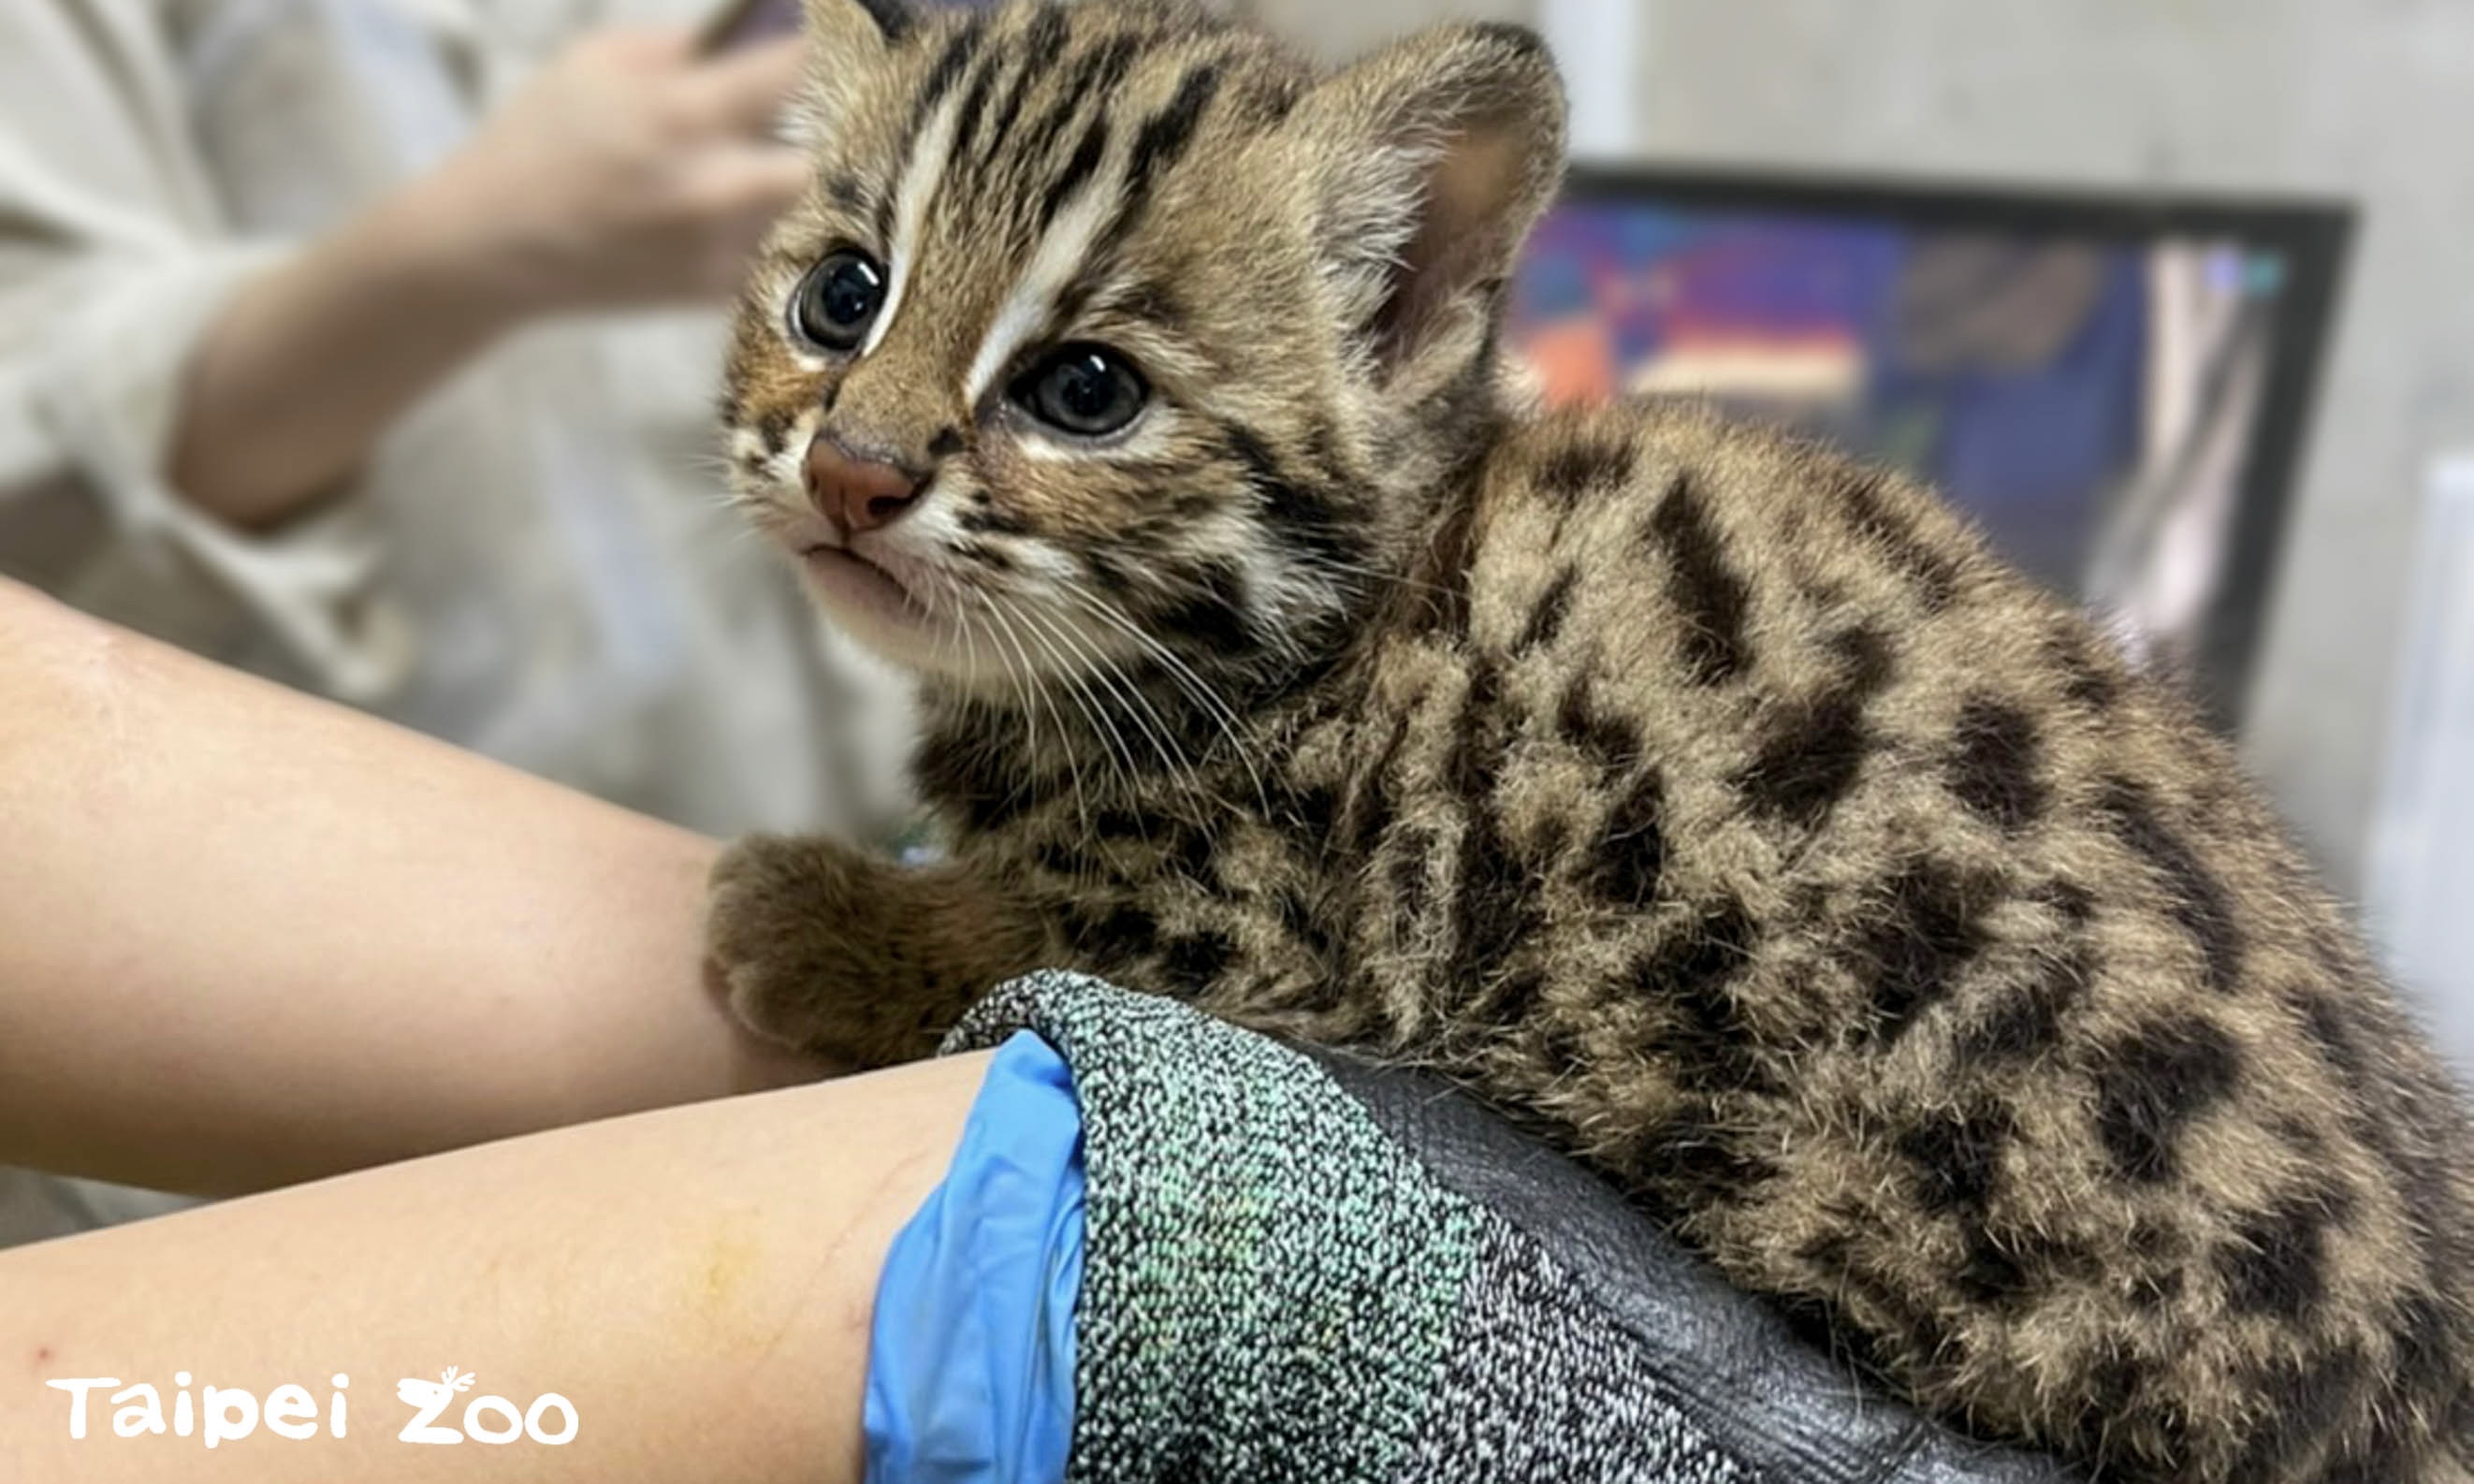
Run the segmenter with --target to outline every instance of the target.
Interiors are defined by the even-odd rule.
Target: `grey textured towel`
[[[1614,1323],[1564,1265],[1521,1230],[1437,1180],[1311,1058],[1170,1003],[1066,975],[1038,975],[1006,987],[976,1010],[947,1050],[987,1047],[1027,1027],[1055,1044],[1072,1070],[1084,1122],[1088,1190],[1070,1480],[1218,1479],[1322,1484],[1405,1480],[1659,1481],[1667,1484],[1752,1484],[1759,1475],[1723,1451],[1672,1399],[1649,1349]]]

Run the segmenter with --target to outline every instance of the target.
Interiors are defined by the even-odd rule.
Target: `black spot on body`
[[[1455,968],[1470,996],[1486,993],[1514,951],[1542,925],[1542,863],[1533,864],[1505,834],[1493,806],[1494,785],[1502,770],[1508,741],[1497,708],[1500,679],[1491,667],[1480,665],[1472,669],[1446,767],[1447,784],[1463,805],[1465,819],[1456,854],[1457,875],[1452,912]]]
[[[1371,765],[1356,776],[1355,785],[1346,806],[1346,822],[1342,834],[1348,854],[1360,858],[1381,839],[1394,817],[1392,773],[1411,729],[1411,708],[1404,708],[1394,719],[1388,739],[1376,752]]]
[[[1413,928],[1424,914],[1428,904],[1429,884],[1436,842],[1431,833],[1420,828],[1404,831],[1392,864],[1391,877],[1397,921],[1405,931]]]
[[[1658,1036],[1670,1055],[1678,1083],[1702,1095],[1747,1091],[1775,1092],[1778,1084],[1759,1056],[1760,1041],[1744,1016],[1732,985],[1752,961],[1759,930],[1740,902],[1730,899],[1703,912],[1692,924],[1634,961],[1623,976],[1627,994],[1667,1012]]]
[[[2351,1216],[2352,1202],[2341,1190],[2320,1187],[2298,1194],[2244,1220],[2213,1256],[2230,1303],[2238,1310],[2298,1320],[2320,1301],[2325,1291],[2325,1239],[2327,1231]]]
[[[1342,817],[1342,800],[1338,790],[1328,784],[1298,785],[1283,779],[1273,786],[1282,790],[1284,812],[1289,823],[1311,833],[1316,839],[1325,838]]]
[[[1516,23],[1498,21],[1482,21],[1468,26],[1469,34],[1509,50],[1524,58],[1540,58],[1546,55],[1545,43],[1536,31]]]
[[[1282,929],[1295,940],[1306,948],[1329,973],[1326,978],[1336,977],[1341,959],[1341,944],[1331,932],[1325,919],[1302,894],[1292,888],[1277,893],[1276,907]]]
[[[1419,634],[1438,634],[1457,639],[1468,633],[1469,596],[1469,556],[1475,515],[1473,501],[1463,499],[1452,502],[1436,525],[1419,569],[1403,590],[1409,608],[1404,616],[1406,631]]]
[[[1947,766],[1951,790],[1965,807],[2008,833],[2015,833],[2033,823],[2048,806],[2049,791],[2039,776],[2042,742],[2034,721],[2018,708],[1980,694],[1970,699],[1962,709],[1953,731],[1954,748]]]
[[[2062,693],[2067,699],[2093,710],[2108,710],[2119,700],[2121,685],[2118,679],[2105,671],[2087,644],[2074,635],[2055,639],[2049,647],[2049,657],[2062,674]]]
[[[1915,1167],[1918,1196],[1928,1213],[1941,1214],[1956,1210],[1984,1211],[1997,1191],[2002,1158],[2017,1129],[2008,1112],[1997,1106],[1986,1106],[1930,1116],[1907,1131],[1898,1141],[1899,1152]]]
[[[2101,1277],[2103,1269],[2092,1252],[2080,1245],[2031,1229],[2008,1228],[1981,1219],[1980,1208],[1962,1217],[1961,1234],[1965,1254],[1956,1277],[1959,1287],[1974,1300],[2007,1311],[2023,1308],[2065,1282]]]
[[[2074,1357],[2074,1363],[2082,1369],[2088,1396],[2087,1416],[2074,1420],[2080,1436],[2079,1448],[2091,1456],[2102,1456],[2103,1439],[2113,1430],[2147,1413],[2142,1401],[2153,1366],[2118,1338],[2099,1342],[2090,1352]]]
[[[2220,994],[2234,994],[2241,986],[2246,941],[2229,893],[2190,844],[2163,821],[2148,791],[2123,779],[2112,780],[2100,807],[2123,844],[2147,861],[2161,877],[2169,894],[2168,911],[2188,931],[2201,951],[2203,975],[2208,987]]]
[[[1685,663],[1696,680],[1705,685],[1722,684],[1746,667],[1745,626],[1750,596],[1741,578],[1728,567],[1721,541],[1688,474],[1678,476],[1650,517],[1644,534],[1665,553],[1666,591],[1683,625],[1680,645]]]
[[[1959,1045],[1968,1060],[2001,1065],[2032,1060],[2059,1043],[2061,1023],[2067,1011],[2084,996],[2093,974],[2088,948],[2077,943],[2040,963],[2026,982],[2001,990],[1993,1010],[1965,1034]]]
[[[1559,701],[1556,727],[1562,739],[1612,776],[1627,770],[1642,751],[1640,739],[1628,723],[1595,705],[1593,683],[1586,670],[1567,685]]]
[[[2129,1300],[2134,1306],[2144,1310],[2154,1310],[2174,1302],[2182,1297],[2186,1287],[2186,1271],[2179,1266],[2144,1271],[2132,1278],[2128,1291]]]
[[[1566,564],[1537,602],[1513,646],[1513,652],[1518,654],[1552,645],[1561,633],[1568,614],[1579,574],[1576,567]]]
[[[1256,641],[1247,621],[1248,600],[1244,577],[1234,566],[1213,563],[1188,572],[1183,593],[1155,614],[1159,627],[1199,643],[1208,649],[1224,655],[1241,654],[1253,649]]]
[[[1853,528],[1879,547],[1893,566],[1911,583],[1928,613],[1946,609],[1956,596],[1961,572],[1957,558],[1929,545],[1907,519],[1892,511],[1884,494],[1881,474],[1853,470],[1835,480],[1835,491]]]
[[[1741,1136],[1723,1126],[1705,1107],[1672,1113],[1638,1142],[1631,1157],[1637,1177],[1678,1209],[1692,1211],[1740,1204],[1781,1173],[1775,1162],[1744,1148]]]
[[[1841,633],[1832,643],[1846,666],[1844,680],[1816,698],[1787,705],[1766,728],[1753,761],[1734,780],[1756,810],[1807,829],[1817,827],[1852,788],[1875,743],[1865,717],[1870,704],[1887,685],[1893,671],[1887,642],[1868,628]]]
[[[941,729],[928,735],[913,757],[913,772],[926,797],[959,812],[967,832],[985,832],[1012,818],[1019,811],[1023,784],[1010,760],[964,730]]]
[[[1122,902],[1113,906],[1091,928],[1090,947],[1096,951],[1136,958],[1150,955],[1157,949],[1158,928],[1156,918],[1144,909],[1129,902]]]
[[[1176,987],[1192,995],[1207,990],[1238,955],[1236,944],[1223,933],[1207,929],[1169,939],[1163,959],[1164,973]]]
[[[1589,883],[1592,891],[1607,902],[1643,908],[1656,898],[1666,860],[1666,844],[1662,830],[1665,802],[1662,779],[1655,767],[1644,770],[1610,808],[1592,856]]]
[[[2274,1355],[2253,1374],[2243,1378],[2246,1390],[2266,1403],[2238,1461],[2226,1478],[2242,1480],[2276,1477],[2296,1457],[2337,1428],[2341,1421],[2355,1409],[2357,1390],[2366,1378],[2362,1354],[2351,1347],[2333,1346],[2313,1356]],[[2339,1476],[2331,1470],[2313,1473],[2314,1484],[2326,1484]],[[2402,1484],[2403,1474],[2375,1475],[2384,1484]]]
[[[1564,444],[1541,459],[1537,470],[1538,486],[1571,507],[1590,493],[1611,493],[1621,488],[1632,476],[1636,450],[1626,439],[1591,435]]]
[[[1454,760],[1449,769],[1451,784],[1466,800],[1492,791],[1508,741],[1500,709],[1503,674],[1493,664],[1481,659],[1469,665],[1465,680],[1462,706],[1456,732]]]
[[[2189,1126],[2232,1093],[2243,1077],[2242,1052],[2229,1034],[2210,1019],[2184,1015],[2155,1021],[2110,1048],[2096,1074],[2098,1132],[2120,1174],[2141,1183],[2163,1183],[2179,1173],[2179,1143]]]
[[[1302,99],[1304,87],[1290,78],[1260,79],[1245,92],[1241,104],[1247,123],[1254,133],[1266,133],[1284,122]]]
[[[1208,885],[1216,883],[1217,875],[1213,865],[1214,840],[1211,833],[1182,820],[1157,820],[1153,838],[1158,840],[1163,861],[1191,880]]]
[[[1968,875],[1929,859],[1913,863],[1890,881],[1871,923],[1845,950],[1846,961],[1865,985],[1870,1000],[1869,1035],[1877,1045],[1894,1045],[1924,1012],[1954,991],[1959,975],[1973,962],[1987,941],[1980,918],[1999,898],[1999,883]]]
[[[1547,977],[1535,964],[1513,969],[1498,982],[1492,1004],[1488,1008],[1487,1021],[1495,1027],[1523,1027],[1528,1026],[1543,1008]]]
[[[2312,1041],[2316,1045],[2324,1061],[2339,1077],[2345,1088],[2359,1097],[2371,1088],[2374,1074],[2355,1032],[2336,995],[2326,989],[2296,989],[2289,997]]]

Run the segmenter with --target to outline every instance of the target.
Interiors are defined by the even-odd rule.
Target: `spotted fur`
[[[782,228],[747,295],[727,398],[741,498],[793,551],[845,545],[900,584],[896,609],[817,576],[827,609],[923,677],[930,719],[916,772],[951,831],[946,863],[907,871],[821,840],[742,840],[717,868],[712,939],[740,1009],[768,1033],[856,1065],[913,1058],[987,985],[1040,962],[1079,965],[1282,1034],[1443,1068],[1614,1178],[1744,1286],[1776,1297],[1900,1390],[1966,1427],[2046,1446],[2117,1479],[2179,1484],[2438,1484],[2474,1478],[2474,1220],[2459,1099],[2223,747],[2076,616],[2001,564],[1953,513],[1901,477],[1676,405],[1530,416],[1497,385],[1502,280],[1560,169],[1561,97],[1539,43],[1510,27],[1446,28],[1329,77],[1194,10],[1106,0],[880,24],[853,0],[815,0],[814,191]],[[1023,358],[1065,340],[1107,343],[1142,366],[1154,397],[1125,433],[1084,444],[1042,430],[1006,394]],[[896,284],[861,354],[806,352],[784,329],[799,275],[841,246],[877,254]],[[923,477],[925,493],[898,522],[854,536],[807,504],[798,464],[820,433]]]

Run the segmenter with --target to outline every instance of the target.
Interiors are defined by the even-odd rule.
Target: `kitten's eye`
[[[861,253],[846,250],[828,255],[810,271],[793,297],[790,316],[795,333],[814,346],[834,352],[848,352],[860,346],[882,304],[885,294],[885,275],[879,264]]]
[[[1100,437],[1123,429],[1141,411],[1150,394],[1146,381],[1122,356],[1101,346],[1082,344],[1066,346],[1050,354],[1014,382],[1008,393],[1015,402],[1042,422],[1064,432],[1081,437]]]

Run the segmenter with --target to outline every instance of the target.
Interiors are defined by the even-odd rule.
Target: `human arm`
[[[0,1162],[206,1194],[255,1189],[604,1115],[796,1081],[813,1072],[741,1033],[706,981],[699,935],[711,843],[341,708],[220,669],[0,582]]]
[[[187,378],[170,459],[173,483],[197,506],[238,527],[273,526],[332,490],[412,401],[503,334],[531,318],[570,310],[720,299],[738,283],[748,250],[804,182],[803,156],[768,132],[798,73],[800,43],[786,39],[711,62],[696,59],[683,32],[621,30],[588,36],[556,58],[455,156],[243,286],[206,329]]]
[[[968,1056],[809,1087],[563,1130],[0,1254],[0,1301],[12,1377],[0,1386],[0,1476],[103,1484],[298,1484],[522,1480],[546,1484],[803,1484],[859,1479],[861,1399],[877,1273],[893,1235],[944,1173],[987,1058]],[[320,1431],[298,1442],[257,1431],[208,1452],[202,1437],[115,1437],[109,1390],[88,1393],[87,1437],[69,1438],[70,1395],[44,1380],[105,1377],[155,1385],[171,1411],[175,1371],[264,1399],[281,1383],[301,1384],[315,1399]],[[566,1397],[578,1421],[572,1444],[428,1447],[398,1441],[414,1411],[394,1399],[399,1377],[432,1378],[450,1364],[477,1374],[476,1387],[440,1419],[455,1427],[472,1396],[499,1395],[521,1411],[544,1392]],[[345,1438],[325,1429],[333,1374],[349,1375]]]

